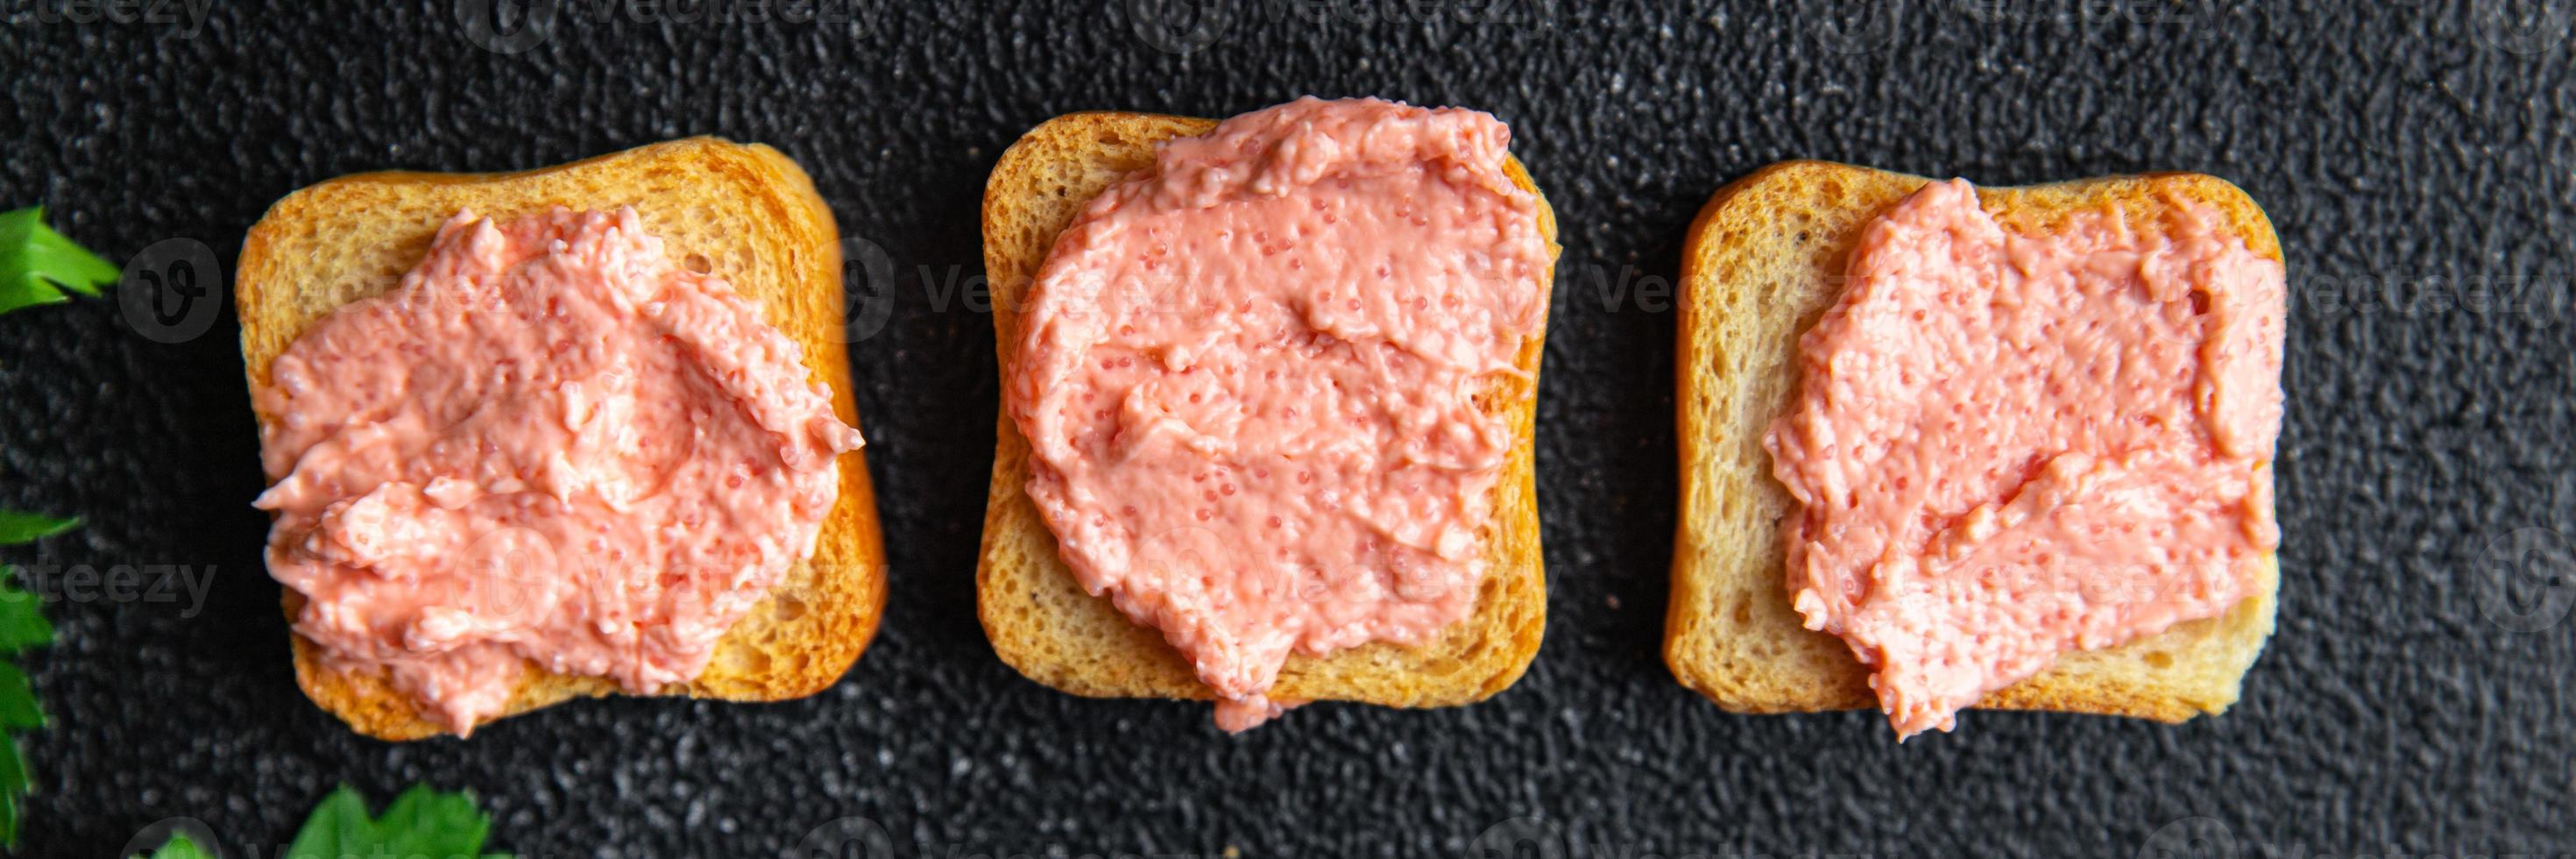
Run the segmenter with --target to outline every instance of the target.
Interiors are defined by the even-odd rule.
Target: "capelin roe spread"
[[[1081,583],[1138,622],[1158,628],[1218,696],[1217,723],[1241,731],[1281,712],[1267,693],[1290,653],[1324,654],[1374,641],[1419,643],[1475,611],[1493,488],[1517,441],[1502,411],[1474,401],[1497,374],[1517,373],[1515,358],[1543,324],[1551,249],[1539,226],[1541,202],[1506,173],[1508,129],[1483,112],[1307,98],[1227,120],[1205,135],[1164,143],[1152,164],[1102,194],[1060,235],[1035,284],[1005,388],[1007,412],[1034,451],[1028,491]]]
[[[575,212],[559,209],[500,224],[463,210],[441,227],[427,256],[389,293],[347,304],[321,320],[277,357],[256,400],[269,490],[254,503],[276,515],[266,555],[271,575],[306,598],[293,626],[339,669],[380,670],[430,718],[460,734],[503,711],[529,663],[560,673],[606,677],[639,694],[697,677],[724,634],[810,551],[839,490],[838,454],[860,447],[859,433],[836,417],[829,388],[809,379],[802,352],[726,282],[676,266],[633,211]]]
[[[2255,591],[2266,555],[2278,545],[2269,471],[2281,418],[2285,270],[2222,230],[2217,212],[2177,199],[2162,229],[2141,230],[2114,212],[2082,212],[2046,236],[2009,232],[1984,210],[1966,181],[1928,184],[1867,226],[1848,263],[1846,292],[1799,341],[1800,391],[1765,436],[1778,478],[1804,509],[1787,523],[1787,586],[1808,627],[1839,634],[1873,673],[1870,683],[1899,736],[1952,726],[1956,710],[2050,666],[2062,651],[2114,646],[2183,621],[2219,615]]]

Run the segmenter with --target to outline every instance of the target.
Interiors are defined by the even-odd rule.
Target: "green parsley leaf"
[[[29,678],[23,671],[13,664],[0,663],[0,727],[23,730],[44,727],[45,718],[35,698]]]
[[[60,519],[10,511],[0,511],[0,545],[12,545],[28,543],[41,538],[62,533],[81,524],[77,518]]]
[[[0,728],[9,729],[0,733],[0,843],[15,848],[23,798],[32,788],[32,781],[15,732],[43,726],[45,720],[27,675],[14,664],[0,661]],[[0,655],[11,655],[53,641],[54,629],[43,613],[40,599],[15,585],[15,569],[0,565]],[[0,511],[0,545],[28,542],[65,531],[79,524],[77,519],[59,519]]]
[[[66,301],[65,290],[96,296],[100,286],[118,281],[121,270],[46,226],[42,207],[29,207],[0,214],[0,314],[23,307]]]
[[[379,818],[369,819],[364,798],[345,785],[322,800],[281,859],[337,859],[341,857],[386,855],[432,859],[479,859],[490,823],[468,794],[436,791],[417,784],[400,795]]]
[[[67,301],[66,290],[96,297],[100,287],[120,279],[120,269],[45,225],[41,206],[0,213],[0,313],[29,306]],[[33,786],[15,731],[43,726],[45,720],[26,673],[13,664],[0,662],[0,726],[10,730],[0,733],[0,843],[15,849],[24,796]],[[0,565],[0,655],[15,655],[27,648],[52,642],[54,630],[35,598],[16,587],[14,570]],[[24,544],[75,528],[80,521],[0,510],[0,545]],[[182,838],[165,847],[162,854],[178,859],[205,855]]]
[[[214,859],[213,855],[197,845],[184,833],[174,833],[171,838],[151,854],[147,859]]]
[[[32,787],[31,777],[27,771],[19,748],[15,742],[0,741],[0,797],[16,797],[29,791]]]
[[[54,637],[54,628],[43,613],[39,597],[20,588],[13,582],[15,569],[0,565],[0,654],[14,654],[27,648],[50,643]]]

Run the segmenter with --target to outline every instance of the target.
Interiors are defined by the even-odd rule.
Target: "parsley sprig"
[[[0,659],[0,694],[0,843],[15,849],[24,798],[32,788],[32,780],[16,733],[43,727],[46,720],[27,675],[13,660],[29,648],[51,643],[55,632],[36,597],[18,588],[14,569],[0,565]],[[119,279],[119,269],[45,225],[41,206],[0,213],[0,314],[30,306],[67,301],[67,291],[95,297],[100,287]],[[0,510],[0,546],[22,545],[72,529],[79,521]]]
[[[510,859],[504,854],[483,854],[490,821],[477,807],[470,793],[438,791],[416,784],[397,797],[380,816],[370,817],[363,796],[345,785],[329,795],[315,809],[280,859],[340,859],[344,857],[409,857],[413,859]],[[211,854],[182,834],[175,835],[148,859],[206,859]]]
[[[28,207],[0,214],[0,314],[27,306],[67,301],[66,290],[90,296],[98,295],[100,286],[115,282],[121,274],[118,268],[58,233],[44,223],[42,207]]]
[[[23,801],[33,785],[16,733],[43,727],[46,721],[27,674],[13,662],[0,661],[0,728],[6,734],[0,737],[0,841],[14,848]],[[43,613],[37,597],[18,588],[13,568],[0,567],[0,655],[13,659],[26,649],[51,643],[55,630]],[[77,525],[77,520],[48,518],[19,513],[0,512],[0,545],[18,545],[63,532]]]

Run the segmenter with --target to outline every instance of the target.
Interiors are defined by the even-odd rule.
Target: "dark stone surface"
[[[203,243],[228,271],[245,227],[292,188],[359,169],[523,169],[700,131],[771,143],[804,161],[850,234],[884,246],[895,260],[893,322],[852,349],[894,570],[889,618],[874,647],[835,689],[775,707],[611,699],[491,726],[472,741],[388,745],[353,737],[293,687],[275,586],[261,571],[256,449],[230,313],[201,336],[159,343],[105,299],[0,318],[0,505],[83,515],[89,526],[7,558],[37,564],[185,564],[216,571],[205,606],[93,598],[55,603],[61,643],[27,659],[55,723],[24,738],[38,773],[22,855],[104,855],[156,820],[201,818],[234,856],[271,854],[323,792],[345,781],[382,800],[413,780],[477,791],[495,816],[495,846],[543,856],[775,856],[844,815],[872,820],[902,855],[1157,852],[1384,856],[1458,853],[1523,816],[1581,856],[1710,853],[2136,855],[2202,835],[2242,856],[2571,850],[2576,624],[2566,623],[2576,369],[2568,251],[2576,235],[2576,6],[2562,2],[2286,4],[1925,0],[1893,4],[1711,5],[1257,0],[1206,32],[1155,24],[1186,1],[860,9],[828,1],[828,23],[682,21],[670,10],[607,17],[579,0],[522,53],[487,51],[444,1],[361,15],[223,1],[169,23],[106,19],[80,0],[9,0],[0,42],[8,137],[0,204],[49,203],[62,230],[122,261],[171,238]],[[1075,700],[1021,679],[993,658],[972,613],[972,570],[997,397],[988,322],[952,290],[981,274],[975,214],[986,170],[1020,131],[1056,113],[1090,108],[1228,115],[1310,92],[1473,106],[1501,115],[1563,221],[1565,253],[1542,392],[1540,473],[1552,598],[1548,646],[1522,683],[1483,706],[1426,713],[1320,705],[1238,740],[1215,732],[1202,705]],[[2176,727],[2100,718],[1973,713],[1958,732],[1896,746],[1874,716],[1731,717],[1675,686],[1658,658],[1674,497],[1669,289],[1685,224],[1714,188],[1771,160],[1815,156],[2003,184],[2159,168],[2231,177],[2269,207],[2289,254],[2294,294],[2278,502],[2286,535],[2281,626],[2231,714]],[[2524,568],[2559,577],[2528,623],[2482,611],[2521,534]],[[2503,285],[2523,303],[2500,308],[2478,285]]]

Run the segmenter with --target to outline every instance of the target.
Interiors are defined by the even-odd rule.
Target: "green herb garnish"
[[[32,788],[32,780],[15,733],[44,726],[45,719],[26,673],[12,662],[0,662],[0,840],[14,849],[23,799]],[[52,642],[55,630],[43,614],[40,599],[15,585],[15,569],[0,565],[0,656],[14,657],[29,648]],[[25,514],[0,512],[0,545],[17,545],[62,532],[76,525],[78,520],[59,520]]]
[[[77,518],[59,519],[9,511],[0,511],[0,545],[18,545],[65,532],[80,524]]]
[[[481,853],[490,823],[467,793],[438,791],[416,784],[398,796],[381,817],[370,817],[363,796],[345,785],[331,793],[314,809],[292,843],[277,859],[343,859],[347,857],[401,857],[405,859],[509,859],[508,855]],[[147,859],[199,859],[210,855],[181,834],[176,834]]]
[[[490,822],[467,793],[435,791],[424,785],[415,785],[398,796],[380,817],[370,819],[363,797],[345,785],[323,799],[285,853],[286,859],[336,859],[343,856],[376,856],[385,855],[439,859],[507,859],[499,854],[482,854]]]
[[[99,287],[119,280],[121,270],[45,225],[42,207],[28,207],[0,214],[0,313],[29,306],[67,301],[66,290],[92,296],[97,296]]]
[[[172,838],[151,854],[149,859],[214,859],[213,855],[197,845],[183,833],[172,834]]]
[[[31,306],[67,301],[65,290],[91,296],[120,277],[120,269],[46,226],[41,206],[0,213],[0,313]],[[45,719],[26,673],[12,662],[0,662],[0,843],[15,849],[23,801],[33,785],[16,733],[44,726]],[[0,657],[16,657],[26,649],[51,643],[55,632],[36,597],[16,587],[15,569],[0,565]],[[0,546],[25,544],[70,530],[80,521],[0,510]]]

